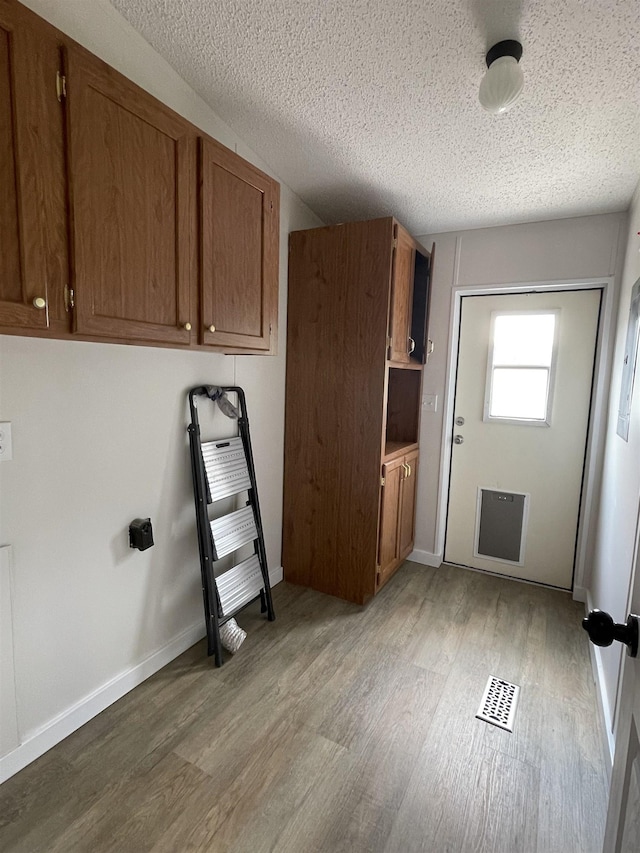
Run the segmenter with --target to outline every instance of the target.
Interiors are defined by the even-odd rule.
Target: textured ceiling
[[[627,207],[640,174],[640,0],[299,0],[111,0],[112,4],[244,140],[327,224],[393,213],[416,234],[620,210]],[[499,39],[516,37],[523,42],[524,94],[510,112],[496,117],[482,111],[477,96],[486,50]]]

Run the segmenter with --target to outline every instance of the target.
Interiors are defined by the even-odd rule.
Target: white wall
[[[430,235],[418,239],[428,248],[434,241],[436,246],[429,333],[435,349],[425,369],[423,394],[437,394],[439,410],[435,413],[423,408],[421,424],[421,451],[414,558],[435,565],[441,563],[443,543],[437,531],[442,442],[445,438],[443,419],[451,341],[452,291],[459,287],[497,287],[528,282],[567,281],[613,276],[621,267],[622,254],[620,248],[626,236],[626,213],[602,215]]]
[[[627,245],[621,282],[621,290],[615,340],[615,353],[612,374],[607,434],[603,471],[600,510],[595,534],[596,542],[590,590],[590,605],[609,612],[619,622],[625,621],[628,612],[631,569],[640,502],[640,368],[636,374],[628,442],[619,437],[616,432],[620,386],[632,286],[640,276],[640,189],[639,182],[630,210]],[[600,671],[605,713],[610,728],[614,720],[617,684],[623,647],[616,643],[612,647],[594,650]]]
[[[10,589],[13,626],[13,675],[15,687],[19,747],[0,760],[0,780],[22,767],[205,633],[188,456],[186,390],[197,383],[240,384],[246,391],[270,569],[280,567],[282,499],[287,255],[288,231],[323,224],[286,186],[282,186],[281,204],[279,356],[234,356],[153,348],[0,336],[0,419],[13,423],[13,461],[0,463],[0,545],[12,545],[12,560],[0,563],[4,599]],[[26,0],[28,6],[197,125],[267,172],[267,168],[104,0]],[[155,547],[142,553],[128,549],[128,522],[139,516],[153,519]],[[229,427],[221,414],[213,426],[222,435]]]

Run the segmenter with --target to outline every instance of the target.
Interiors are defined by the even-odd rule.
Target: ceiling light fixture
[[[486,57],[487,70],[480,84],[479,97],[480,102],[484,109],[494,114],[503,113],[510,109],[521,93],[524,82],[523,73],[519,63],[523,51],[522,46],[517,40],[503,40],[496,44],[487,52]]]

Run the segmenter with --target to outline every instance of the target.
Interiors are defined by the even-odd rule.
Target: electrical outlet
[[[435,394],[428,394],[424,396],[422,402],[422,408],[435,413],[437,410],[438,396]]]
[[[0,461],[8,461],[12,459],[12,443],[11,422],[0,422]]]

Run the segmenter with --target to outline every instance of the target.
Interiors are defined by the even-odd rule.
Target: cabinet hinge
[[[398,241],[397,238],[393,238],[392,243],[392,248],[395,249],[396,249],[398,245]]]
[[[56,88],[57,98],[60,103],[64,97],[65,99],[67,94],[66,89],[66,76],[64,75],[58,70],[56,73]]]
[[[379,586],[380,584],[380,572],[377,572],[376,575],[376,586]]]
[[[385,477],[381,476],[380,480],[380,484],[383,488],[385,486],[386,482]]]
[[[75,307],[74,290],[67,285],[65,285],[64,290],[64,299],[66,313]]]

